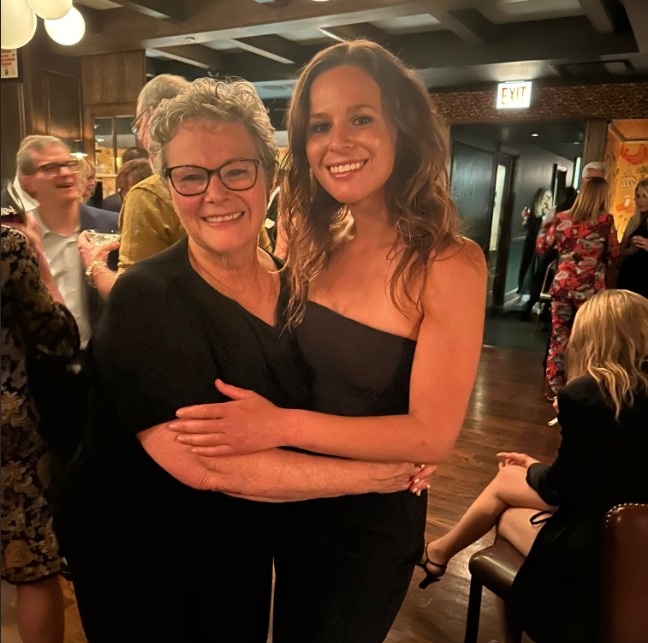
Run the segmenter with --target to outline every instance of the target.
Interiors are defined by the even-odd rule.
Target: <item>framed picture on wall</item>
[[[19,79],[19,70],[18,49],[8,49],[10,50],[1,49],[1,79]]]

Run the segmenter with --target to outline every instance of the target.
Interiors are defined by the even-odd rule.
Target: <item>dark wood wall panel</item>
[[[145,51],[135,51],[102,55],[86,56],[81,59],[81,68],[84,105],[104,105],[118,103],[136,103],[138,95],[146,80],[146,68]]]
[[[43,75],[44,81],[45,104],[47,108],[46,119],[46,132],[67,141],[73,141],[81,138],[81,132],[82,124],[80,79],[76,76],[48,71]]]
[[[492,91],[432,92],[431,95],[440,112],[448,123],[476,123],[526,121],[616,119],[620,118],[635,119],[648,117],[648,82],[543,87],[538,84],[534,86],[530,108],[521,110],[496,110],[496,89],[494,84]]]
[[[69,144],[82,137],[82,108],[80,87],[81,69],[80,61],[77,57],[60,55],[52,50],[49,38],[40,27],[31,42],[19,50],[20,68],[20,78],[14,81],[2,80],[2,176],[6,178],[15,174],[15,157],[20,141],[24,136],[34,134],[49,134],[59,136]]]
[[[20,142],[25,135],[25,115],[23,95],[23,83],[11,80],[2,80],[2,99],[0,103],[2,142],[0,146],[1,154],[1,165],[0,174],[3,181],[12,177],[15,172],[15,158]]]

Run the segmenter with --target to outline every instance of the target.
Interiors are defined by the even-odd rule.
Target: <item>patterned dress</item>
[[[37,430],[38,415],[28,387],[25,363],[25,348],[30,346],[49,354],[72,355],[78,348],[79,337],[74,319],[64,306],[53,301],[40,277],[37,260],[25,236],[12,228],[1,226],[1,263],[2,285],[1,319],[2,325],[1,408],[2,422],[1,445],[1,538],[2,542],[1,571],[3,579],[14,584],[42,581],[60,572],[61,562],[52,525],[51,509],[46,497],[49,475],[49,458],[46,446]]]
[[[612,214],[601,214],[594,222],[582,221],[573,223],[568,212],[558,212],[547,230],[542,229],[537,239],[536,249],[539,254],[543,254],[548,250],[555,247],[558,253],[557,268],[550,290],[552,317],[552,324],[545,378],[547,396],[554,396],[565,383],[565,351],[577,309],[598,291],[605,289],[606,268],[619,256],[620,247]]]

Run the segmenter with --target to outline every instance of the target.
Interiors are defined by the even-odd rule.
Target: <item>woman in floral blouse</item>
[[[1,574],[3,579],[16,587],[18,629],[22,640],[64,643],[64,608],[62,591],[59,582],[62,564],[53,528],[52,513],[47,494],[50,476],[49,450],[38,432],[38,412],[27,381],[26,352],[36,350],[47,355],[70,356],[79,348],[79,335],[74,317],[63,304],[63,299],[53,279],[32,221],[19,226],[22,231],[1,225],[1,292],[2,360],[1,393],[2,426],[1,437]]]
[[[607,211],[608,185],[605,179],[596,177],[584,182],[574,204],[569,210],[557,213],[554,218],[544,223],[537,238],[536,249],[539,255],[554,247],[558,251],[557,268],[550,290],[552,319],[551,335],[545,377],[547,399],[553,400],[557,392],[565,383],[565,350],[576,312],[580,306],[597,292],[606,288],[606,268],[614,262],[619,253],[619,244],[613,218]]]

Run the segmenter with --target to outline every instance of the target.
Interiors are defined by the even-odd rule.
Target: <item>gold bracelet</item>
[[[96,289],[96,284],[93,277],[93,270],[98,266],[108,267],[106,261],[97,260],[93,260],[88,266],[85,271],[85,275],[87,283],[92,287]]]

